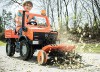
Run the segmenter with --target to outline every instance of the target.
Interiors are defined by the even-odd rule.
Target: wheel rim
[[[42,51],[39,51],[38,56],[38,63],[41,64],[43,63],[43,59],[44,59]]]
[[[22,53],[24,56],[27,52],[27,46],[26,45],[22,45]]]
[[[44,64],[47,62],[47,57],[46,53],[42,50],[40,51],[39,51],[37,59],[38,60],[38,64],[41,64],[39,65]]]

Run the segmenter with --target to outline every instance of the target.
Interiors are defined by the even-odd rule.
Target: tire
[[[30,58],[31,53],[31,49],[29,45],[26,41],[27,40],[22,40],[20,46],[20,55],[23,60],[29,60]]]
[[[7,56],[8,56],[12,57],[15,53],[15,44],[13,43],[11,43],[10,39],[8,42],[7,40],[6,48],[6,52]]]
[[[29,59],[31,59],[33,57],[34,51],[32,47],[30,45],[31,50],[30,51]]]
[[[47,60],[47,55],[45,51],[41,50],[38,52],[38,55],[37,60],[39,65],[43,65],[46,64]]]

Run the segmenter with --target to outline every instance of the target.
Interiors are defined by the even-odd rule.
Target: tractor
[[[44,15],[38,14],[27,13],[26,11],[23,11],[22,22],[21,30],[21,34],[18,33],[20,32],[16,32],[16,27],[15,30],[9,29],[5,29],[5,36],[7,44],[6,45],[6,52],[7,56],[12,57],[15,53],[16,52],[20,53],[20,57],[24,60],[29,60],[33,55],[36,50],[40,50],[39,51],[37,55],[37,58],[38,64],[42,65],[46,64],[49,60],[50,59],[54,60],[52,61],[58,61],[56,62],[62,63],[62,61],[65,61],[65,63],[70,64],[74,64],[81,61],[81,56],[76,53],[75,52],[75,46],[73,45],[71,45],[57,44],[58,40],[59,42],[58,37],[58,33],[57,31],[53,31],[53,29],[52,29],[50,24],[49,19],[48,17]],[[36,22],[35,22],[32,20],[29,21],[27,20],[28,16],[31,20],[34,16],[36,18]]]

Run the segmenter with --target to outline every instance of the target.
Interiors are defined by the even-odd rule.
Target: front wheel
[[[14,43],[13,43],[9,40],[8,42],[7,40],[6,48],[6,52],[7,56],[8,56],[12,57],[15,53],[15,47]]]
[[[28,60],[30,57],[31,53],[31,49],[29,45],[26,41],[27,40],[22,40],[20,46],[20,54],[22,59],[24,60]]]

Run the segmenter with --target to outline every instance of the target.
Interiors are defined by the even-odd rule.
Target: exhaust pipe
[[[22,31],[25,31],[26,33],[27,29],[25,26],[25,12],[27,11],[23,11],[22,20]]]

